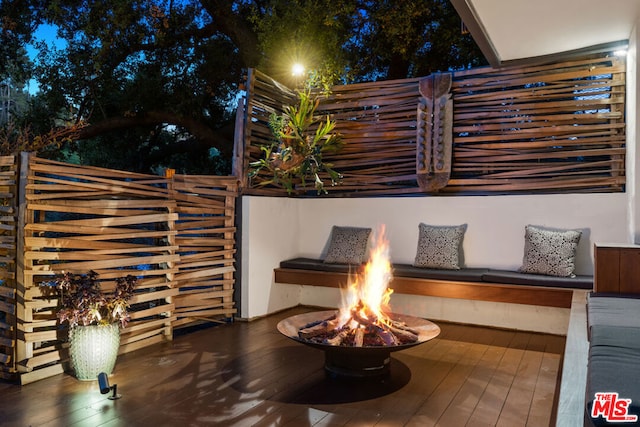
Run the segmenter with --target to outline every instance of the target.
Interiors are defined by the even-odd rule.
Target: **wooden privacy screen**
[[[16,325],[16,244],[16,198],[17,164],[14,156],[1,156],[0,161],[0,281],[0,378],[10,380],[15,369]]]
[[[234,149],[236,157],[234,161],[234,174],[243,177],[243,187],[246,189],[251,187],[251,183],[247,183],[247,178],[250,162],[258,160],[262,155],[261,146],[269,145],[272,139],[272,135],[269,125],[269,116],[275,112],[283,112],[284,106],[294,103],[297,95],[291,90],[259,71],[251,68],[248,73],[245,105],[241,102],[238,108],[235,133]],[[263,188],[263,192],[269,194],[283,194],[279,189]]]
[[[39,285],[63,271],[82,273],[93,270],[99,273],[103,290],[113,289],[115,278],[130,274],[139,277],[137,291],[132,301],[131,323],[121,331],[121,354],[170,339],[174,328],[190,325],[203,320],[214,321],[231,317],[236,310],[233,306],[234,206],[236,179],[209,177],[170,176],[162,177],[68,164],[40,159],[24,154],[22,159],[20,188],[24,188],[24,197],[20,204],[24,246],[17,252],[23,256],[23,266],[18,267],[18,337],[16,353],[16,366],[23,384],[62,372],[66,359],[66,329],[61,329],[55,316],[56,300],[44,295]]]
[[[236,245],[235,244],[235,199],[237,195],[237,178],[231,177],[174,175],[170,184],[171,196],[176,202],[176,211],[179,216],[175,226],[175,243],[180,258],[174,278],[181,292],[173,298],[175,307],[174,314],[177,319],[172,326],[178,327],[192,324],[197,319],[211,320],[218,318],[227,318],[236,312],[233,299]]]
[[[580,60],[525,68],[480,69],[457,73],[453,82],[454,112],[454,156],[452,178],[446,191],[480,191],[484,192],[541,191],[561,192],[596,191],[622,191],[625,183],[625,65],[623,59],[614,56]]]
[[[625,66],[623,58],[601,56],[577,60],[526,67],[484,68],[454,73],[451,91],[453,110],[451,174],[446,186],[438,190],[438,194],[501,194],[506,193],[623,191],[625,182]],[[326,188],[332,194],[354,196],[424,194],[417,182],[416,166],[417,112],[422,99],[419,89],[422,78],[335,86],[330,96],[321,99],[319,113],[328,113],[337,123],[336,129],[344,136],[345,148],[337,154],[324,156],[344,178],[343,185]],[[269,143],[268,115],[272,112],[280,112],[283,105],[290,103],[294,93],[261,73],[254,71],[249,74],[244,115],[244,153],[242,165],[245,178],[250,162],[260,158],[260,145]],[[254,188],[255,182],[245,182],[245,192],[252,194],[287,195],[285,190],[277,188]]]

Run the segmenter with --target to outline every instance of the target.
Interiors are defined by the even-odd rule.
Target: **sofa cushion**
[[[536,286],[556,287],[576,289],[593,289],[593,276],[587,276],[562,277],[537,274],[532,274],[506,270],[497,270],[489,269],[482,277],[483,281],[491,283],[512,284]]]
[[[306,270],[345,273],[355,273],[361,268],[361,264],[336,264],[326,263],[322,260],[302,257],[298,257],[280,262],[280,268],[299,269]]]
[[[409,264],[394,264],[392,274],[397,277],[411,277],[427,279],[457,281],[474,282],[481,282],[483,274],[487,272],[487,269],[479,268],[466,268],[454,270],[446,269],[437,269],[417,267]]]
[[[324,260],[325,263],[352,264],[359,264],[365,261],[367,256],[368,243],[371,232],[371,228],[333,226],[328,247],[327,254]]]
[[[421,268],[415,267],[409,264],[394,264],[392,274],[398,277],[413,277],[427,279],[456,281],[477,282],[481,282],[483,274],[487,272],[487,269],[477,268],[468,268],[457,270],[446,270]],[[336,272],[343,273],[356,273],[361,270],[362,265],[352,264],[328,264],[319,259],[298,257],[280,262],[280,268],[298,269],[316,271]]]
[[[557,230],[529,225],[525,227],[525,243],[523,261],[520,271],[524,273],[529,273],[540,274],[564,277],[570,277],[574,275],[575,267],[576,250],[582,233],[580,230]]]
[[[495,270],[483,268],[463,268],[459,270],[434,269],[418,267],[408,264],[397,263],[392,265],[392,275],[399,277],[412,277],[425,279],[472,282],[483,282],[505,284],[559,287],[585,289],[591,289],[593,281],[592,276],[577,276],[573,278],[567,278],[529,274],[503,270]],[[323,260],[303,257],[299,257],[282,261],[279,267],[284,268],[344,273],[357,273],[362,268],[362,264],[332,264],[323,262]]]
[[[640,349],[603,345],[590,346],[589,353],[586,394],[585,417],[585,425],[611,425],[603,416],[591,417],[596,393],[618,393],[619,399],[630,399],[631,401],[628,406],[628,415],[640,415],[640,387],[638,387],[638,379],[640,375]]]
[[[417,250],[414,262],[414,267],[423,267],[427,268],[456,270],[461,268],[460,255],[462,242],[466,228],[466,224],[454,226],[436,226],[420,223]]]
[[[640,350],[640,327],[630,326],[617,326],[601,324],[596,324],[590,326],[590,346],[606,346],[614,349],[618,347],[623,348],[630,348]]]
[[[587,301],[587,321],[590,328],[594,325],[602,325],[640,328],[640,299],[627,297],[600,296],[596,294],[589,294]]]

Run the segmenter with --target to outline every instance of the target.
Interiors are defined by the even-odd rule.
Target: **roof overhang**
[[[632,32],[640,17],[640,0],[617,0],[605,2],[600,0],[498,0],[450,0],[490,64],[495,67],[516,63],[565,58],[569,56],[614,50],[626,47]]]

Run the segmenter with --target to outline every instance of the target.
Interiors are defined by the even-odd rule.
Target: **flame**
[[[357,318],[366,319],[370,322],[388,324],[390,320],[387,313],[390,313],[389,301],[393,290],[387,287],[393,278],[389,252],[389,244],[384,235],[385,227],[381,226],[379,230],[374,236],[374,245],[371,251],[369,259],[362,271],[353,278],[347,288],[343,290],[342,301],[338,317],[341,326],[351,321],[351,327],[363,327],[358,325]]]

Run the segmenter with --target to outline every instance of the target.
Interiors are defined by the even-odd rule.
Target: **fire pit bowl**
[[[278,331],[290,339],[321,350],[325,351],[325,371],[330,377],[341,378],[375,378],[390,374],[390,356],[391,352],[403,350],[421,344],[438,336],[441,329],[435,324],[422,318],[398,314],[391,314],[390,317],[394,320],[406,323],[410,328],[418,333],[418,339],[414,342],[402,344],[383,346],[338,346],[309,341],[299,336],[299,330],[308,324],[326,319],[336,314],[337,310],[329,310],[305,313],[289,317],[279,322],[277,326]]]

